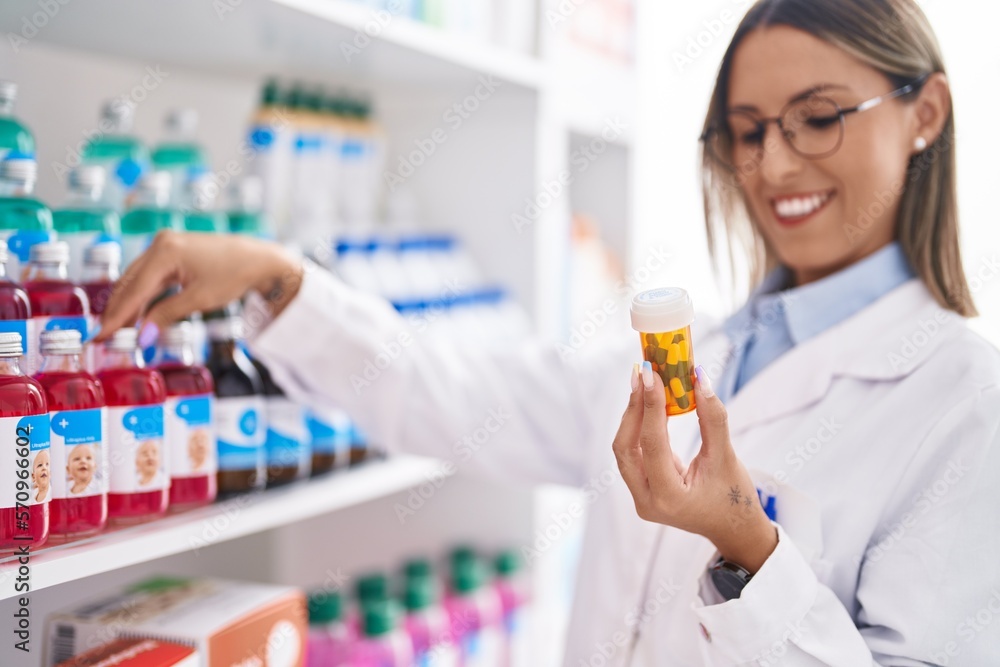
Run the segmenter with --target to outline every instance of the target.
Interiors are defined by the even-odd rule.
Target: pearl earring
[[[927,142],[925,138],[919,135],[914,141],[914,149],[918,152],[924,151],[927,147]]]

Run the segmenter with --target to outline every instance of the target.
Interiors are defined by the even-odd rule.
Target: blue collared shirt
[[[892,242],[874,253],[834,274],[799,287],[787,289],[791,275],[787,268],[781,267],[769,273],[744,306],[725,321],[723,330],[734,346],[734,356],[720,380],[719,394],[725,399],[734,395],[765,367],[790,349],[841,322],[915,276],[898,242]]]

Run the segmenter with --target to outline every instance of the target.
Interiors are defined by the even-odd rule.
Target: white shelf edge
[[[301,12],[366,34],[366,26],[378,27],[371,30],[372,39],[384,41],[483,74],[493,74],[509,82],[531,89],[542,89],[547,83],[546,66],[536,58],[482,43],[406,17],[395,16],[384,24],[375,21],[376,9],[339,0],[269,0],[272,2]]]
[[[429,475],[445,473],[439,461],[411,456],[395,456],[387,460],[371,462],[359,468],[337,472],[322,478],[219,502],[212,505],[64,545],[42,548],[30,558],[30,591],[36,591],[137,564],[228,541],[340,510],[410,488],[429,479]],[[15,590],[18,574],[18,562],[4,555],[5,562],[0,563],[0,600],[26,594]]]

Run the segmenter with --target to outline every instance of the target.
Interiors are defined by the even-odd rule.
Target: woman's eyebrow
[[[787,103],[792,103],[800,101],[820,92],[833,89],[849,90],[849,87],[841,84],[825,83],[821,83],[800,92],[792,96]],[[739,106],[730,107],[730,111],[751,111],[756,112],[760,110],[754,105],[737,105]]]

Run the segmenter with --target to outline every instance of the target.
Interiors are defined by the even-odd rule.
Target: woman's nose
[[[782,185],[802,171],[804,159],[791,147],[789,138],[784,135],[784,131],[776,123],[766,128],[763,144],[763,153],[761,157],[761,176],[771,185]]]

